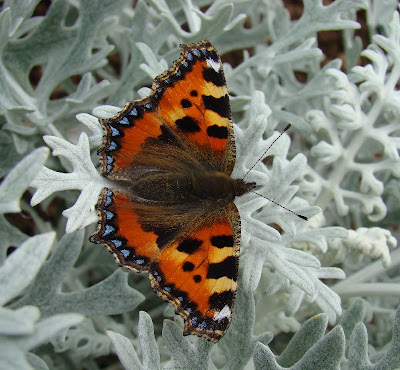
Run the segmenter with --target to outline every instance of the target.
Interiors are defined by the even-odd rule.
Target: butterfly
[[[210,41],[205,40],[194,44],[181,45],[181,55],[167,71],[155,78],[149,96],[129,103],[115,117],[100,120],[104,131],[103,143],[99,151],[101,173],[110,180],[116,180],[116,188],[103,188],[97,206],[100,220],[97,231],[89,238],[92,242],[105,244],[119,265],[138,272],[148,271],[153,290],[163,299],[171,303],[184,320],[184,335],[195,334],[217,343],[224,334],[232,321],[237,285],[241,231],[240,216],[233,200],[251,189],[256,185],[230,176],[235,164],[235,141],[228,94],[221,59]]]

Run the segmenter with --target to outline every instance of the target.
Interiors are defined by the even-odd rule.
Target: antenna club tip
[[[291,126],[293,124],[289,123],[288,123],[286,127],[283,129],[282,133],[287,131]]]
[[[297,216],[306,221],[310,220],[305,216],[298,214],[297,215]]]

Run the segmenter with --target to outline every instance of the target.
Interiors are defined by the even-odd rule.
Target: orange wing
[[[240,246],[240,216],[233,202],[225,209],[220,210],[219,217],[204,221],[201,228],[192,230],[161,248],[157,240],[160,236],[153,232],[143,230],[131,199],[125,195],[109,189],[104,189],[101,196],[101,202],[105,204],[100,211],[102,215],[99,229],[91,238],[92,242],[105,244],[120,265],[139,272],[148,270],[153,289],[160,297],[174,305],[176,312],[184,318],[185,324],[184,335],[194,334],[205,337],[214,342],[219,341],[229,327],[232,319],[237,288],[237,283]]]
[[[138,272],[148,270],[149,264],[159,251],[157,240],[159,236],[153,232],[143,230],[138,215],[133,206],[132,199],[126,195],[115,190],[104,188],[100,196],[98,210],[99,208],[100,220],[98,230],[91,236],[90,240],[95,243],[102,243],[106,245],[109,250],[114,256],[118,264],[126,267]]]
[[[186,152],[190,152],[210,168],[230,174],[233,168],[235,159],[235,148],[229,100],[221,61],[213,46],[207,41],[203,41],[196,44],[181,45],[181,57],[175,61],[169,70],[155,78],[150,96],[127,104],[119,114],[109,119],[101,120],[105,134],[103,144],[99,151],[102,174],[112,179],[124,179],[129,180],[131,176],[130,169],[135,166],[137,155],[142,152],[143,146],[154,140],[182,147]]]
[[[215,343],[224,335],[230,324],[232,316],[237,287],[240,243],[240,218],[235,205],[231,203],[228,209],[221,213],[219,219],[175,241],[160,252],[156,259],[150,266],[149,276],[154,290],[165,300],[171,302],[185,321],[184,335],[193,334],[206,337]]]

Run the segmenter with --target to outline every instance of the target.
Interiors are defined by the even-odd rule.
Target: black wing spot
[[[203,103],[204,101],[205,108],[213,111],[219,114],[221,117],[230,118],[231,115],[229,103],[229,96],[225,95],[219,98],[216,98],[210,95],[202,95]]]
[[[212,68],[204,68],[203,71],[203,76],[206,81],[209,82],[213,83],[216,86],[223,86],[225,85],[225,81],[222,72],[222,68],[217,72]]]
[[[211,238],[211,244],[215,247],[220,248],[229,247],[233,247],[233,236],[231,235],[222,235],[218,236],[215,236]]]
[[[184,117],[176,120],[175,123],[177,127],[183,131],[188,133],[192,133],[199,132],[200,130],[199,124],[196,120],[189,116]]]
[[[213,279],[217,279],[222,277],[226,277],[235,281],[237,280],[237,274],[238,258],[234,256],[230,256],[221,262],[217,263],[213,263],[209,265],[207,274],[207,278]]]
[[[193,278],[194,282],[199,283],[202,279],[200,275],[195,275]]]
[[[192,106],[192,102],[191,104],[190,100],[186,99],[182,99],[181,102],[181,106],[186,109],[186,108],[190,108]]]
[[[228,136],[228,131],[227,127],[223,126],[214,125],[207,127],[207,135],[210,137],[221,139],[226,139]]]
[[[200,247],[202,245],[202,241],[197,239],[186,239],[182,241],[177,248],[178,251],[181,252],[188,254],[192,254],[196,252]]]
[[[183,271],[188,272],[193,271],[194,267],[195,267],[193,263],[189,262],[185,262],[182,267]]]

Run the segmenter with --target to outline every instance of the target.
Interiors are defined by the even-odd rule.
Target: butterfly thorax
[[[130,189],[133,193],[143,199],[151,201],[158,201],[169,204],[194,202],[215,202],[220,207],[232,201],[236,197],[248,192],[256,184],[244,182],[242,179],[234,179],[224,172],[214,171],[198,171],[200,172],[176,173],[161,173],[147,176],[138,180]]]

